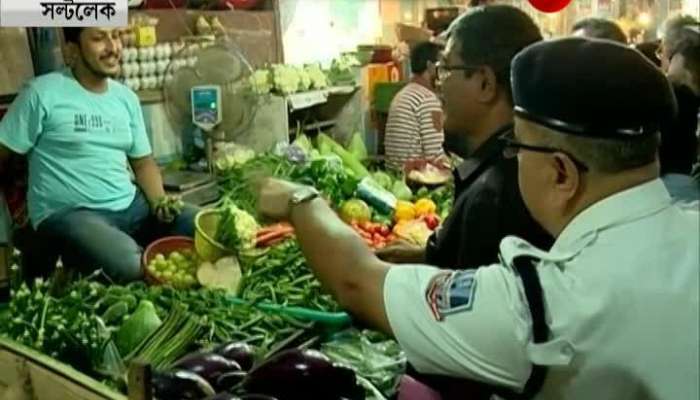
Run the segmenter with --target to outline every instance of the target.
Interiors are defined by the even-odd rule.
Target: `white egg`
[[[148,48],[148,59],[150,60],[154,60],[156,57],[156,51],[155,47],[152,46]]]
[[[133,90],[140,90],[141,88],[141,78],[136,77],[136,78],[133,79]]]
[[[173,49],[171,43],[170,44],[169,42],[164,44],[164,58],[169,59],[172,55]]]
[[[150,61],[146,61],[141,63],[141,76],[144,77],[150,75]]]
[[[163,74],[166,69],[168,64],[167,60],[158,60],[157,63],[156,73],[159,74]]]
[[[154,61],[156,60],[152,61],[151,60],[149,67],[150,75],[155,75],[158,71],[158,65],[159,61]]]
[[[158,80],[156,76],[153,76],[149,77],[149,88],[151,89],[155,89],[158,85]]]
[[[139,61],[146,61],[148,57],[148,48],[143,47],[138,49],[138,57]]]
[[[130,66],[130,76],[133,77],[138,76],[140,73],[140,64],[137,62],[133,62],[129,64]]]

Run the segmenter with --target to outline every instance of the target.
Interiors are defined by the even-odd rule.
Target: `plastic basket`
[[[220,213],[216,210],[203,210],[198,213],[195,218],[195,231],[194,246],[196,251],[200,258],[204,261],[214,262],[221,258],[232,254],[233,252],[221,244],[214,240],[214,238],[220,218]]]
[[[142,267],[146,283],[158,285],[168,283],[161,279],[157,278],[148,271],[147,267],[157,254],[161,254],[166,258],[173,252],[177,251],[190,250],[194,249],[194,242],[192,238],[181,236],[170,236],[155,241],[147,247],[142,256]]]

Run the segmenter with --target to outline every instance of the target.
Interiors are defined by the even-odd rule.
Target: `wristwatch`
[[[315,188],[306,186],[295,191],[291,196],[289,202],[290,210],[295,206],[308,202],[320,196],[320,194]]]

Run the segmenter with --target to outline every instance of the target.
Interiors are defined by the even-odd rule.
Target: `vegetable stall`
[[[168,238],[149,247],[144,254],[145,281],[122,286],[111,284],[98,272],[66,285],[60,279],[38,280],[33,285],[15,284],[10,302],[0,312],[0,334],[6,342],[80,372],[85,381],[98,382],[102,392],[91,398],[121,398],[128,390],[130,365],[146,365],[150,374],[146,396],[162,399],[291,399],[312,398],[335,399],[384,399],[393,396],[405,367],[405,358],[397,343],[375,332],[360,330],[312,275],[290,225],[263,220],[255,210],[255,185],[260,178],[272,176],[315,186],[338,213],[372,249],[379,249],[398,239],[423,245],[450,209],[453,195],[449,170],[424,162],[413,170],[397,174],[374,167],[358,134],[354,136],[346,148],[321,132],[314,142],[302,134],[290,145],[260,155],[244,149],[222,156],[217,163],[217,176],[222,195],[221,201],[198,215],[195,239]]]

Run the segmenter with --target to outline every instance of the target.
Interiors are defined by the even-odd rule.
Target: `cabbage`
[[[142,300],[134,312],[120,327],[115,336],[115,342],[121,355],[125,356],[133,350],[144,340],[160,327],[162,323],[156,312],[154,305],[150,301]]]
[[[404,181],[400,180],[396,180],[393,185],[391,189],[392,194],[399,200],[411,201],[413,197],[413,194],[411,190]]]
[[[384,189],[390,191],[392,190],[393,183],[393,179],[386,173],[382,171],[378,171],[372,174],[372,176],[375,182],[376,182]]]
[[[368,152],[361,134],[357,132],[352,135],[350,143],[348,147],[348,151],[356,158],[361,161],[366,159],[368,156]]]

